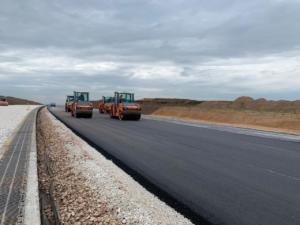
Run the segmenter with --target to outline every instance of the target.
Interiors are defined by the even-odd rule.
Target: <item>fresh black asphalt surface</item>
[[[107,115],[100,115],[96,110],[92,119],[77,119],[72,117],[61,108],[57,107],[52,110],[54,114],[70,127],[115,157],[181,202],[187,205],[195,212],[214,224],[235,225],[300,225],[300,142],[242,134],[205,127],[195,127],[169,122],[146,119],[139,121],[121,121],[111,118]]]

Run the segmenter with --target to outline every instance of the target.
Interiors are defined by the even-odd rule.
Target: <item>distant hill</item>
[[[40,103],[33,101],[25,99],[18,98],[9,96],[0,96],[0,98],[6,98],[10,106],[11,105],[41,105]]]

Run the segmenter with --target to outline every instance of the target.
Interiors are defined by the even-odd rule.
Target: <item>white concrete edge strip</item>
[[[14,128],[11,135],[1,144],[0,145],[0,159],[1,159],[8,148],[9,144],[10,146],[12,142],[15,138],[15,137],[26,119],[28,115],[24,117],[21,121],[18,126]]]
[[[40,217],[39,194],[38,183],[37,160],[37,153],[36,132],[36,121],[37,113],[38,109],[35,112],[33,128],[32,134],[31,147],[29,156],[27,176],[27,184],[25,202],[24,217],[24,221],[23,221],[25,225],[39,225],[41,224]]]
[[[295,134],[291,134],[279,132],[269,131],[265,131],[252,128],[245,128],[235,127],[227,125],[222,125],[210,123],[203,123],[196,121],[190,121],[182,119],[163,117],[152,115],[143,115],[143,119],[147,119],[159,121],[163,121],[173,123],[180,125],[190,126],[195,127],[210,129],[212,129],[224,132],[229,132],[233,133],[246,135],[253,136],[269,138],[277,139],[287,141],[300,142],[300,136]]]

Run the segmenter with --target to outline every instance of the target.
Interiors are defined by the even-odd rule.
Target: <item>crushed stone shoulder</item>
[[[191,222],[145,189],[131,177],[118,167],[111,161],[107,159],[97,151],[76,135],[47,111],[47,115],[51,120],[56,130],[65,141],[65,146],[71,160],[71,163],[77,172],[86,178],[87,185],[91,187],[97,194],[99,201],[106,202],[110,208],[116,209],[118,219],[124,224],[143,224],[147,225],[162,224],[179,224],[185,225],[192,224]]]

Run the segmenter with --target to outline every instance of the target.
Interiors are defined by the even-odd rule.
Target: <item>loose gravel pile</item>
[[[15,129],[19,128],[18,127],[25,118],[33,109],[37,107],[38,106],[30,105],[14,105],[10,106],[0,106],[0,159],[3,153],[1,150],[1,147],[13,133]]]
[[[61,123],[57,120],[46,110],[42,110],[40,117],[41,124],[40,125],[44,134],[45,145],[48,146],[46,150],[51,162],[54,174],[53,180],[55,198],[59,205],[59,210],[63,224],[143,224],[147,225],[164,224],[193,224],[188,220],[147,191],[123,171],[110,161],[105,158],[98,152],[77,136]],[[41,176],[40,180],[46,184],[48,178]]]

